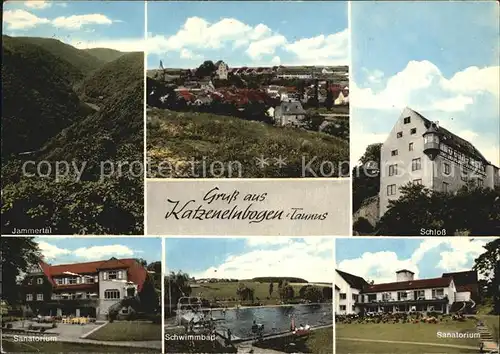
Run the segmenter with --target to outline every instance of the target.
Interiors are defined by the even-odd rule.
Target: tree
[[[136,258],[136,261],[141,265],[144,267],[148,266],[147,265],[147,261],[145,259],[141,258]]]
[[[37,244],[32,237],[11,237],[13,238],[2,237],[0,242],[1,248],[2,283],[2,300],[6,301],[10,305],[18,304],[22,299],[20,297],[20,291],[17,279],[23,272],[27,272],[29,267],[39,263],[41,259],[41,254]]]
[[[272,281],[269,285],[269,295],[271,298],[273,291],[274,285]]]
[[[167,276],[165,278],[165,303],[170,304],[171,302],[172,307],[176,307],[179,299],[184,296],[191,296],[192,289],[189,284],[189,276],[187,273],[183,273],[179,271],[178,273],[172,272]],[[171,296],[171,298],[168,297]]]
[[[310,286],[305,290],[304,295],[304,299],[308,300],[308,301],[316,303],[321,301],[323,299],[323,295],[321,290],[318,287],[314,286]]]
[[[236,294],[239,298],[240,301],[251,301],[253,304],[254,298],[254,289],[248,287],[243,283],[239,283],[236,293]]]
[[[494,306],[493,310],[493,314],[498,315],[500,314],[500,239],[498,238],[482,246],[487,250],[476,258],[473,270],[477,271],[485,280],[485,286],[486,288],[485,297],[492,297]]]
[[[289,300],[294,298],[294,290],[292,286],[287,283],[289,282],[285,282],[282,287],[280,293],[280,298],[284,301]]]
[[[322,293],[323,299],[328,300],[332,299],[333,297],[333,288],[331,287],[323,287],[322,289]]]
[[[334,101],[333,97],[333,93],[328,88],[325,102],[325,106],[329,111],[333,107]]]
[[[380,151],[382,144],[372,144],[367,147],[364,155],[359,159],[360,165],[354,167],[352,172],[353,184],[353,211],[357,211],[361,206],[365,199],[378,195],[380,187],[380,173],[374,173],[365,169],[365,165],[369,162],[374,163],[378,166],[380,166]]]
[[[196,77],[201,78],[209,76],[212,76],[216,69],[215,64],[210,60],[206,60],[208,61],[205,61],[197,68],[195,73]]]

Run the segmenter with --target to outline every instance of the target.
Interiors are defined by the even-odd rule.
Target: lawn
[[[335,177],[339,175],[339,163],[349,161],[349,142],[345,140],[325,134],[301,129],[276,127],[266,123],[245,120],[240,118],[203,113],[189,112],[175,112],[156,108],[148,112],[147,137],[148,177],[242,177],[246,178],[259,177],[310,177],[321,176]],[[256,160],[259,156],[269,159],[269,163],[263,167],[257,165]],[[280,157],[285,159],[286,165],[278,165],[273,162]],[[342,172],[346,177],[349,173],[348,164],[345,164]],[[330,168],[333,164],[334,173],[330,176]],[[313,174],[303,166],[310,166]],[[323,165],[323,174],[319,171]],[[221,163],[224,168],[221,173]]]
[[[287,352],[295,352],[299,351],[303,353],[328,354],[333,353],[333,326],[312,331],[309,336],[296,339],[292,336],[280,337],[273,339],[269,339],[259,343],[254,344],[255,347]],[[344,353],[338,351],[336,353]]]
[[[8,352],[25,352],[34,353],[38,352],[45,353],[118,353],[158,353],[158,349],[148,349],[127,347],[94,345],[88,344],[69,343],[63,342],[42,342],[30,343],[14,342],[4,337],[2,341],[3,349]]]
[[[475,327],[475,320],[470,319],[464,322],[449,321],[436,324],[416,323],[383,324],[385,323],[375,324],[336,324],[336,338],[354,338],[401,341],[437,343],[479,347],[479,340],[472,338],[455,339],[451,338],[438,338],[437,332],[458,332],[462,333],[469,332],[476,332]],[[370,347],[373,343],[359,343],[359,345],[363,345]]]
[[[109,341],[160,341],[162,337],[162,328],[161,324],[152,324],[151,322],[133,321],[119,321],[117,322],[109,323],[103,327],[89,335],[86,339]]]
[[[217,282],[219,283],[191,284],[193,296],[199,296],[213,302],[217,299],[222,304],[230,307],[235,306],[238,302],[236,293],[239,282]],[[278,291],[278,285],[275,281],[273,289],[273,293],[269,296],[269,282],[241,281],[243,283],[247,286],[254,289],[254,293],[255,301],[265,305],[276,305],[280,303]],[[294,289],[296,297],[298,297],[299,291],[305,284],[299,284],[289,283]],[[227,301],[221,302],[222,298]],[[229,300],[234,298],[234,301]],[[329,286],[325,284],[324,286]]]
[[[478,353],[478,350],[472,350],[455,348],[445,347],[439,347],[415,345],[368,342],[359,342],[336,339],[336,353],[341,354],[382,354],[395,353],[416,354],[439,353],[447,354],[462,353]]]

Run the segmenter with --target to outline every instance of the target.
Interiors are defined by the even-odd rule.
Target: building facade
[[[404,269],[396,272],[396,281],[391,283],[375,284],[369,284],[362,278],[337,270],[336,285],[339,289],[339,300],[336,307],[336,314],[352,314],[414,312],[439,312],[445,314],[456,311],[470,311],[474,306],[474,291],[477,287],[477,273],[472,271],[456,273],[445,273],[442,277],[426,279],[414,279],[414,272]],[[463,284],[459,288],[455,283],[455,278],[460,278]]]
[[[30,268],[22,283],[26,308],[37,314],[48,316],[87,316],[97,318],[106,318],[110,307],[124,299],[135,297],[142,291],[148,278],[147,270],[134,259],[120,259],[112,258],[108,260],[93,262],[58,265],[50,265],[42,261]],[[121,313],[126,315],[130,309],[123,306]]]
[[[276,125],[281,126],[301,126],[302,122],[306,115],[306,112],[303,108],[300,102],[292,102],[283,102],[275,108],[274,113],[274,121]]]
[[[491,164],[472,144],[434,123],[413,110],[406,108],[402,113],[381,148],[380,165],[380,190],[379,195],[380,205],[379,209],[380,217],[387,211],[390,200],[397,200],[401,195],[400,187],[409,183],[420,184],[432,190],[442,192],[454,192],[466,185],[471,184],[492,188],[500,185],[500,175],[498,167]]]

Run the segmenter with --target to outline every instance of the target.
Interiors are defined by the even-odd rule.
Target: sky
[[[494,164],[500,166],[500,111],[499,92],[500,88],[499,51],[499,7],[495,1],[403,2],[381,2],[353,1],[351,5],[352,79],[350,87],[351,119],[351,161],[356,164],[368,144],[384,141],[404,108],[408,106],[472,143]]]
[[[337,239],[335,249],[336,268],[361,277],[368,281],[372,280],[376,283],[396,282],[396,270],[407,269],[415,273],[414,278],[419,279],[441,277],[443,273],[471,270],[477,257],[485,251],[483,246],[494,239],[468,238],[459,237],[451,238],[434,237],[425,239],[413,238],[373,238],[368,241],[363,238]]]
[[[61,237],[38,237],[34,239],[38,244],[45,261],[53,265],[104,260],[110,259],[111,257],[120,258],[141,258],[146,260],[148,264],[162,259],[162,242],[160,238],[142,237]]]
[[[148,30],[148,69],[157,69],[161,59],[165,67],[176,68],[190,68],[199,66],[204,60],[223,60],[231,67],[248,66],[301,65],[331,65],[348,65],[348,22],[347,3],[342,1],[324,2],[303,1],[299,2],[233,2],[198,1],[194,2],[147,2]]]
[[[333,282],[333,252],[334,242],[332,238],[313,237],[303,238],[273,237],[259,236],[261,237],[238,238],[165,238],[165,262],[166,272],[174,271],[175,272],[182,271],[198,279],[203,278],[221,278],[248,279],[265,276],[282,276],[299,277],[311,282]]]
[[[9,1],[4,4],[3,21],[3,33],[12,36],[31,36],[55,38],[81,49],[100,47],[109,48],[122,51],[144,51],[145,40],[145,3],[140,1]]]

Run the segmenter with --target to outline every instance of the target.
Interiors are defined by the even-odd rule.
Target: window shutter
[[[121,281],[122,277],[122,271],[120,271],[122,270],[118,271],[118,279],[120,279]]]
[[[103,280],[107,280],[107,274],[108,276],[107,272],[103,272]]]

